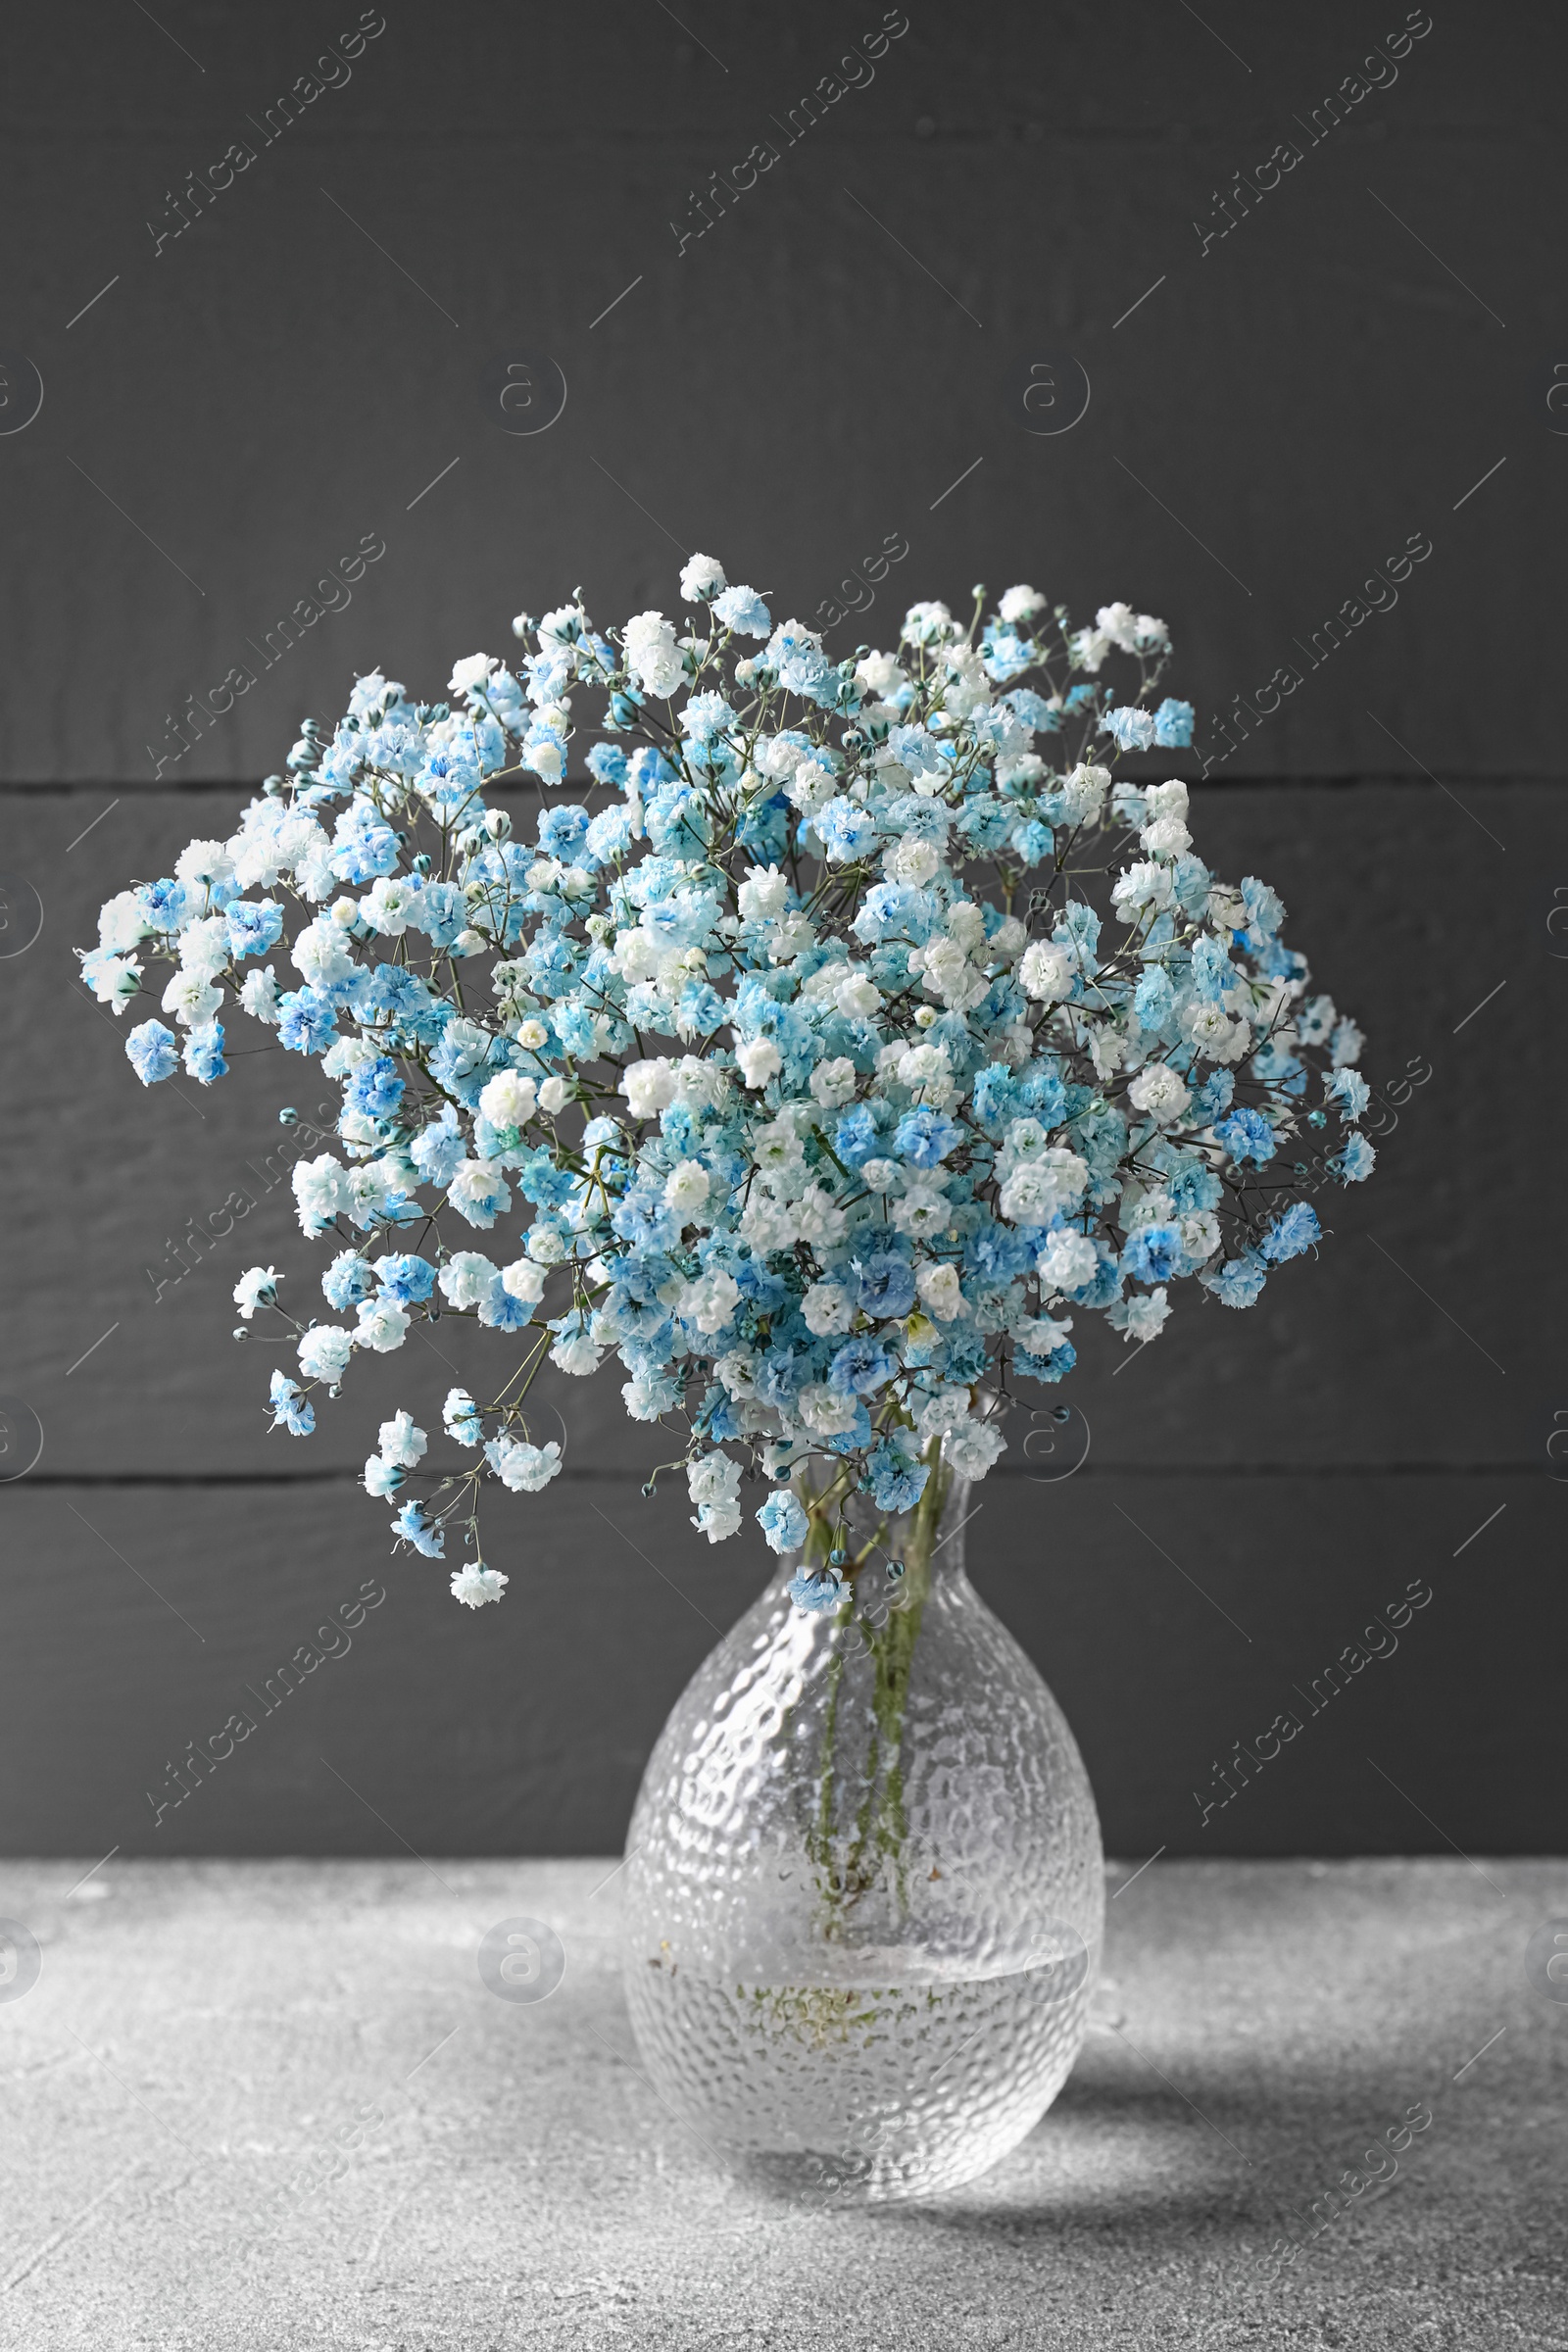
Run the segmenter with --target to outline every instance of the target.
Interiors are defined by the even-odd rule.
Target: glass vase
[[[1103,1865],[1094,1798],[1074,1738],[1041,1675],[969,1583],[963,1560],[970,1487],[931,1447],[931,1474],[916,1508],[882,1519],[858,1496],[842,1524],[828,1465],[795,1489],[811,1515],[804,1553],[784,1560],[759,1599],[697,1672],[669,1717],[647,1767],[629,1834],[623,1917],[625,1982],[633,2026],[653,2086],[721,2160],[809,2197],[866,2203],[923,2196],[979,2175],[1027,2134],[1063,2083],[1083,2039],[1103,1933]]]

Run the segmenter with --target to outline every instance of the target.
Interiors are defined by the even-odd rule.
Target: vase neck
[[[796,1494],[811,1515],[811,1531],[804,1549],[786,1564],[788,1577],[829,1569],[833,1549],[842,1547],[849,1556],[832,1571],[854,1585],[906,1582],[920,1592],[963,1580],[965,1569],[965,1527],[970,1514],[970,1481],[935,1455],[920,1496],[903,1510],[882,1510],[864,1494],[850,1496],[842,1521],[835,1510],[824,1509],[824,1495],[832,1494],[827,1479],[805,1473],[796,1484]]]

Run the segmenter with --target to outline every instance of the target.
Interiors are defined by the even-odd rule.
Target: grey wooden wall
[[[1559,1356],[1561,1017],[1568,962],[1559,668],[1568,327],[1556,241],[1564,27],[1547,7],[1278,11],[1154,5],[724,9],[708,0],[566,11],[470,6],[229,8],[168,0],[158,14],[57,6],[16,38],[7,89],[0,436],[8,688],[1,716],[5,1172],[3,1845],[10,1852],[571,1851],[617,1844],[646,1749],[687,1673],[757,1587],[760,1544],[698,1548],[677,1491],[640,1497],[658,1436],[623,1423],[615,1381],[556,1384],[569,1470],[542,1498],[502,1499],[492,1550],[514,1579],[500,1611],[461,1612],[433,1564],[388,1557],[387,1517],[354,1483],[383,1412],[464,1377],[466,1332],[360,1369],[311,1446],[264,1434],[265,1351],[231,1344],[230,1285],[258,1257],[308,1277],[279,1164],[279,1103],[311,1104],[304,1064],[258,1053],[213,1094],[136,1087],[115,1026],[73,978],[100,898],[229,822],[247,787],[373,662],[433,694],[452,663],[580,583],[601,618],[670,601],[681,551],[703,547],[809,621],[894,534],[909,552],[828,643],[890,642],[906,602],[1027,577],[1083,611],[1120,594],[1169,617],[1200,723],[1198,845],[1223,870],[1270,877],[1396,1109],[1374,1183],[1331,1201],[1322,1262],[1286,1269],[1250,1315],[1195,1302],[1141,1355],[1094,1343],[1054,1423],[990,1482],[972,1535],[976,1581],[1040,1660],[1079,1731],[1116,1851],[1517,1850],[1561,1844],[1561,1535],[1568,1401]],[[1224,1765],[1413,1585],[1431,1596],[1268,1769],[1222,1806]],[[334,1653],[221,1762],[226,1718],[311,1641]],[[192,1796],[156,1814],[192,1743],[211,1759]],[[1432,550],[1400,582],[1374,571],[1415,538]]]

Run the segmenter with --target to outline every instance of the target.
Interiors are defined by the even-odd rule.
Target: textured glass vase
[[[717,2156],[810,2197],[871,2202],[920,2196],[977,2176],[1024,2136],[1056,2095],[1081,2046],[1103,1933],[1102,1858],[1093,1794],[1074,1739],[1041,1675],[968,1582],[963,1561],[969,1485],[939,1465],[918,1510],[849,1533],[844,1585],[825,1608],[803,1610],[786,1590],[803,1563],[791,1558],[688,1684],[650,1758],[628,1838],[623,1956],[630,2014],[652,2083]]]

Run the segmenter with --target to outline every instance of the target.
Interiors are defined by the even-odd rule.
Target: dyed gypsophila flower
[[[1244,1310],[1273,1275],[1324,1240],[1306,1190],[1368,1177],[1360,1033],[1283,944],[1284,906],[1265,882],[1213,876],[1195,846],[1187,784],[1114,777],[1120,756],[1192,743],[1193,706],[1160,693],[1170,648],[1164,622],[1113,600],[1084,628],[1023,584],[965,626],[939,601],[911,606],[893,648],[843,660],[701,555],[679,580],[696,631],[653,609],[601,633],[578,597],[515,628],[514,666],[476,652],[452,668],[447,703],[417,703],[377,669],[359,681],[334,734],[303,733],[284,783],[250,803],[228,838],[193,842],[166,874],[108,901],[82,977],[117,1017],[140,1000],[125,1051],[142,1084],[225,1074],[225,1025],[242,1015],[342,1092],[291,1176],[303,1235],[320,1245],[331,1324],[303,1324],[281,1306],[276,1269],[250,1268],[233,1294],[246,1324],[275,1316],[299,1375],[270,1374],[272,1425],[303,1436],[362,1353],[391,1353],[437,1314],[465,1318],[501,1338],[493,1402],[451,1389],[441,1427],[467,1459],[458,1475],[432,1479],[412,1412],[383,1422],[363,1484],[397,1506],[396,1544],[440,1559],[450,1527],[467,1536],[451,1590],[471,1608],[499,1599],[508,1580],[483,1564],[475,1514],[485,1485],[533,1494],[561,1472],[562,1445],[529,1432],[528,1389],[545,1359],[577,1376],[618,1357],[628,1413],[677,1433],[696,1527],[712,1543],[741,1529],[748,1474],[783,1481],[817,1454],[883,1514],[913,1507],[940,1457],[968,1478],[991,1469],[1020,1385],[1059,1382],[1102,1323],[1124,1344],[1149,1345],[1184,1297]],[[774,1551],[816,1557],[808,1485],[773,1490],[754,1515]],[[522,768],[539,779],[544,813],[526,818],[487,803],[488,779]],[[830,1564],[791,1582],[803,1609],[835,1609],[847,1588]],[[1309,1169],[1298,1136],[1335,1121]]]

